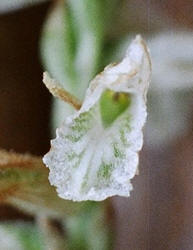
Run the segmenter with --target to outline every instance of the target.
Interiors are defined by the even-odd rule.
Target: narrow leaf
[[[80,204],[75,204],[69,201],[65,201],[59,198],[54,188],[50,186],[48,179],[48,171],[45,167],[40,157],[36,157],[26,154],[24,155],[11,152],[8,152],[4,150],[0,150],[0,203],[6,203],[11,204],[18,207],[26,212],[34,214],[42,213],[54,217],[64,217],[67,215],[75,214],[80,211],[84,207]]]

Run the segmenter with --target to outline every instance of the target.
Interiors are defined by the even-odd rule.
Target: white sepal
[[[143,143],[143,138],[142,129],[146,120],[146,96],[150,78],[151,66],[149,55],[145,44],[141,37],[137,36],[130,46],[124,59],[118,64],[109,66],[92,81],[87,91],[86,96],[81,109],[72,116],[68,117],[60,128],[56,130],[57,138],[51,141],[51,150],[43,158],[44,163],[49,167],[50,171],[49,179],[51,184],[57,187],[57,191],[60,197],[76,201],[91,200],[99,201],[114,195],[129,196],[132,186],[130,181],[135,175],[137,171],[138,161],[138,152],[141,148]],[[114,112],[114,116],[110,114]],[[111,120],[109,123],[108,118]],[[116,114],[120,111],[120,114]]]

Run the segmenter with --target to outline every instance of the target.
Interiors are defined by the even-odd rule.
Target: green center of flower
[[[131,102],[131,95],[127,93],[119,92],[115,92],[111,90],[107,90],[105,91],[104,91],[100,99],[100,109],[102,121],[104,128],[110,127],[112,123],[130,106]]]

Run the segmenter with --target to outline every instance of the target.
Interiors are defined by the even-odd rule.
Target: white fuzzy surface
[[[57,191],[60,197],[76,201],[91,200],[100,201],[114,195],[129,196],[132,186],[130,181],[135,175],[137,171],[138,161],[138,152],[141,148],[143,143],[143,136],[142,131],[146,118],[146,95],[149,84],[151,66],[148,52],[144,42],[138,35],[130,46],[125,57],[119,64],[109,66],[91,82],[90,86],[87,91],[85,99],[81,108],[75,115],[68,117],[57,131],[57,137],[51,143],[51,150],[43,158],[44,163],[49,167],[50,171],[49,179],[51,184],[57,187]],[[130,94],[131,98],[131,105],[113,123],[109,128],[104,128],[101,119],[99,104],[100,97],[106,89]],[[107,165],[108,177],[101,176],[101,167],[104,171],[104,165]],[[115,153],[115,146],[118,145],[119,157]],[[80,125],[82,126],[79,130]]]

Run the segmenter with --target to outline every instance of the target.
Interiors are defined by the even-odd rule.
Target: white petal
[[[191,123],[192,111],[192,104],[193,94],[192,90],[193,86],[193,32],[189,31],[184,31],[176,29],[172,33],[168,31],[160,33],[154,33],[153,37],[149,41],[149,46],[151,50],[151,56],[153,64],[153,68],[151,81],[152,83],[149,92],[148,106],[149,113],[148,120],[145,131],[145,139],[148,145],[153,148],[162,146],[163,147],[174,142],[178,138],[184,135],[189,129]]]
[[[152,91],[169,91],[180,90],[191,89],[193,85],[193,45],[193,32],[188,32],[176,30],[172,32],[166,32],[155,34],[151,40],[150,38],[149,45],[151,52],[153,65],[152,80]]]
[[[136,173],[138,164],[138,151],[141,149],[143,141],[142,128],[146,119],[146,94],[148,88],[151,68],[149,56],[146,46],[140,36],[137,36],[129,48],[124,59],[118,64],[109,66],[91,82],[86,95],[85,100],[80,110],[73,116],[68,117],[61,128],[57,129],[57,138],[51,142],[52,146],[50,152],[44,156],[43,160],[50,170],[50,183],[56,186],[59,196],[65,199],[70,199],[75,201],[90,200],[94,200],[98,201],[114,195],[128,196],[132,188],[130,181]],[[121,113],[109,124],[105,124],[105,119],[103,117],[103,108],[102,99],[106,95],[116,94],[125,98],[129,98],[129,103]],[[114,112],[112,103],[112,108],[109,112]]]

